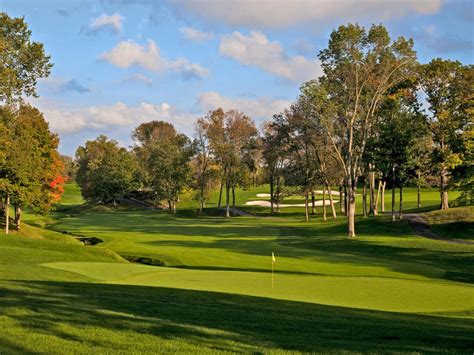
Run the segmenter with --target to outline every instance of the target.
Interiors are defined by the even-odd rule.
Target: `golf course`
[[[336,0],[178,0],[74,0],[70,1],[0,0],[0,354],[467,354],[474,354],[474,73],[472,29],[474,2],[466,0]]]
[[[345,238],[345,216],[323,222],[318,216],[309,223],[304,222],[301,208],[289,208],[277,216],[269,216],[259,207],[259,214],[228,219],[212,215],[212,201],[206,215],[198,216],[192,201],[182,201],[189,206],[173,216],[166,211],[121,207],[91,207],[84,203],[77,185],[69,184],[57,211],[45,217],[26,214],[23,231],[0,237],[1,269],[1,323],[0,348],[2,352],[131,352],[152,352],[157,349],[173,352],[205,352],[228,351],[263,352],[357,352],[371,350],[379,351],[428,352],[436,351],[465,352],[472,350],[474,329],[473,244],[434,240],[416,236],[406,221],[389,222],[386,215],[357,219],[359,234],[355,241]],[[455,240],[469,241],[473,232],[473,207],[460,207],[448,211],[457,222]],[[441,237],[450,239],[451,221],[445,214],[428,213],[429,219]],[[254,206],[245,206],[245,199],[267,190],[267,185],[240,192],[238,207],[253,212]],[[104,242],[94,246],[85,246],[66,233],[99,238]],[[425,208],[436,207],[436,192],[427,190],[423,192]],[[153,266],[129,261],[140,257],[159,262],[165,266]],[[272,288],[272,251],[275,256]],[[407,204],[413,195],[410,191],[406,193]]]

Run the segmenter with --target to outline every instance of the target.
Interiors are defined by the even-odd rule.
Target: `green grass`
[[[48,217],[25,215],[25,221],[34,224],[8,236],[0,234],[0,326],[0,352],[118,353],[173,352],[189,353],[225,351],[258,352],[460,352],[468,353],[474,346],[474,262],[474,245],[456,245],[415,236],[405,221],[389,222],[387,216],[357,219],[358,240],[347,240],[344,216],[323,223],[319,215],[308,224],[303,221],[302,209],[295,208],[276,217],[241,217],[229,219],[194,214],[194,201],[184,200],[180,204],[188,210],[173,217],[165,212],[77,207],[82,201],[75,186],[68,186],[64,199],[66,204]],[[472,228],[469,211],[451,209],[449,215],[430,212],[427,218],[436,218],[443,225],[464,221],[464,228],[452,237],[468,239],[464,232]],[[128,263],[113,253],[165,260],[167,268]],[[61,230],[104,239],[99,246],[85,247],[70,237],[53,230]],[[238,192],[238,205],[242,205],[266,187]],[[438,196],[432,191],[424,191],[425,209],[435,209]],[[409,188],[404,197],[407,206],[416,207],[416,196]],[[271,252],[276,254],[274,289],[271,282]],[[256,212],[263,216],[268,215],[267,209]]]

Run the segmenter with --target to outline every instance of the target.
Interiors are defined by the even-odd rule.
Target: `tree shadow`
[[[29,334],[44,334],[52,346],[61,338],[61,352],[72,352],[79,341],[84,346],[100,349],[155,351],[170,340],[174,351],[182,351],[181,347],[196,346],[188,349],[254,352],[272,349],[307,352],[359,352],[363,351],[386,352],[468,352],[474,347],[473,332],[474,323],[472,319],[394,313],[346,308],[219,293],[155,287],[80,283],[16,281],[8,284],[0,284],[0,314],[7,314],[13,310],[16,325]],[[8,351],[35,352],[35,344],[30,342],[13,341],[0,335],[0,348]],[[89,329],[91,334],[80,336],[83,329]]]

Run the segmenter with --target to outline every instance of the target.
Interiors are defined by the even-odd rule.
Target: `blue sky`
[[[299,86],[306,80],[316,77],[320,71],[317,59],[317,52],[326,46],[330,32],[339,25],[354,22],[368,26],[373,23],[384,23],[392,37],[402,36],[414,38],[419,60],[424,63],[435,57],[456,59],[466,64],[474,62],[474,1],[466,0],[293,0],[199,0],[105,0],[99,1],[61,0],[0,0],[0,9],[15,17],[24,16],[32,32],[33,39],[43,43],[54,64],[51,76],[39,83],[38,92],[41,98],[30,101],[42,110],[51,128],[61,136],[60,151],[73,156],[78,146],[100,134],[116,139],[124,146],[131,145],[130,132],[140,123],[156,119],[172,122],[179,130],[191,136],[195,120],[209,110],[218,107],[241,109],[259,124],[281,110],[297,97]]]

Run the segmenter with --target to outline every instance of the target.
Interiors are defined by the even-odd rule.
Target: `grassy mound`
[[[439,210],[426,213],[424,215],[430,224],[433,231],[444,238],[449,239],[457,239],[474,240],[474,206],[468,206],[462,207],[451,208],[445,211]]]

